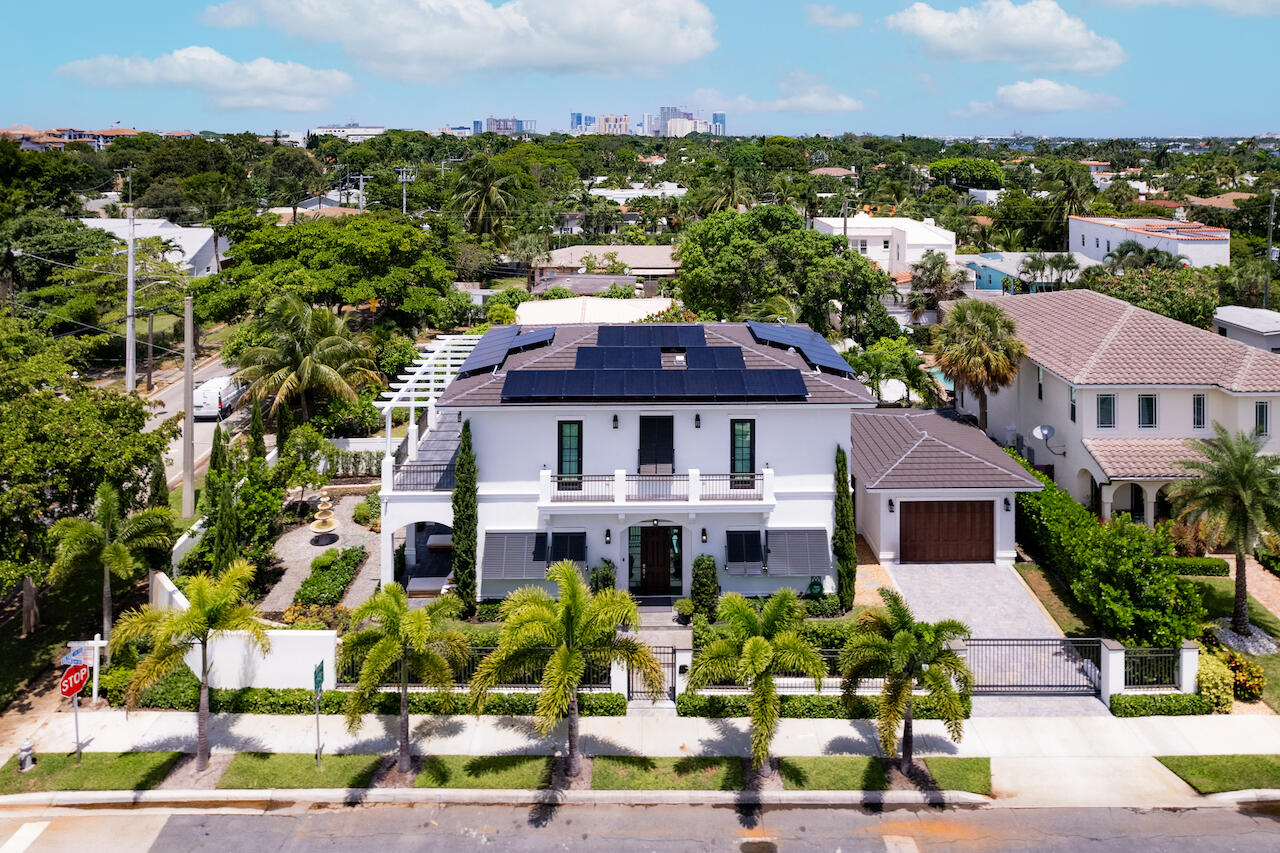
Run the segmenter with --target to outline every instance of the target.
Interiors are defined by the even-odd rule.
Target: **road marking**
[[[886,853],[918,853],[918,846],[912,837],[906,836],[899,836],[887,835],[882,838],[885,845]]]
[[[24,853],[49,824],[48,820],[40,822],[30,822],[22,824],[14,834],[0,849],[0,853]]]

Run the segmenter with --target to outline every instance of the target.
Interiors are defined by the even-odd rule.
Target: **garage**
[[[900,561],[906,563],[959,562],[992,562],[994,558],[994,503],[989,501],[902,501],[897,508],[900,519]]]

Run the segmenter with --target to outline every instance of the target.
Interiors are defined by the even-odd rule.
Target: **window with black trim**
[[[1265,401],[1257,401],[1255,404],[1255,430],[1258,435],[1269,435],[1269,403]]]
[[[560,421],[558,426],[557,469],[557,489],[563,491],[579,491],[582,487],[582,421]]]
[[[1037,382],[1037,397],[1039,400],[1043,400],[1043,367],[1037,366],[1036,380]]]
[[[1193,429],[1205,429],[1207,417],[1206,412],[1206,394],[1193,394],[1192,400],[1193,406]]]
[[[1072,423],[1076,421],[1077,408],[1076,389],[1073,387],[1069,389],[1069,418]]]
[[[730,421],[731,433],[731,447],[730,474],[752,476],[733,477],[730,482],[731,488],[747,489],[754,488],[755,458],[755,421],[751,419],[734,419]]]
[[[552,532],[550,538],[549,562],[557,562],[565,559],[584,565],[586,564],[586,532]]]

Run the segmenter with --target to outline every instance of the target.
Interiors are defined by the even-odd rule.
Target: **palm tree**
[[[320,392],[353,402],[358,400],[357,387],[383,384],[367,342],[352,335],[344,318],[322,308],[315,308],[296,294],[284,293],[274,298],[268,305],[260,322],[270,338],[266,345],[247,349],[240,357],[241,368],[235,375],[237,379],[251,383],[245,399],[260,400],[272,396],[270,411],[274,415],[282,403],[300,402],[303,420],[308,420],[308,395]]]
[[[91,519],[65,518],[58,520],[49,532],[57,545],[49,578],[56,584],[85,571],[102,572],[103,639],[110,640],[113,620],[111,576],[127,581],[134,578],[145,551],[169,550],[172,546],[174,535],[172,514],[168,507],[144,509],[129,516],[123,516],[120,492],[112,485],[103,482],[97,490]],[[110,650],[108,646],[104,665],[110,664]]]
[[[640,673],[650,695],[656,700],[665,693],[663,669],[649,647],[632,635],[619,635],[617,628],[639,629],[638,605],[626,591],[610,589],[592,593],[579,568],[568,559],[550,565],[546,577],[558,587],[558,599],[541,587],[526,586],[511,592],[499,607],[503,621],[497,647],[480,662],[470,684],[471,708],[478,713],[494,687],[531,668],[542,667],[543,675],[535,711],[537,729],[544,737],[563,719],[567,720],[567,776],[576,778],[581,772],[578,693],[588,664],[605,667],[617,661]]]
[[[1037,251],[1027,255],[1019,262],[1019,276],[1024,282],[1040,284],[1048,268],[1048,260],[1042,252]]]
[[[931,308],[936,308],[938,304],[960,294],[966,279],[965,272],[951,266],[945,255],[933,250],[928,250],[923,255],[920,261],[912,266],[911,288],[925,293],[929,298]]]
[[[780,294],[776,294],[769,297],[762,302],[749,306],[741,315],[745,319],[768,323],[780,322],[789,323],[794,323],[799,321],[801,306],[787,296]]]
[[[252,645],[264,653],[270,648],[265,625],[258,618],[254,606],[243,601],[254,574],[252,564],[240,558],[219,575],[197,574],[191,576],[182,590],[190,606],[185,609],[172,608],[162,609],[148,605],[123,614],[109,648],[118,650],[129,644],[144,643],[152,649],[137,665],[125,692],[127,708],[136,707],[144,691],[184,666],[189,652],[198,646],[200,650],[200,691],[197,718],[196,770],[207,769],[210,749],[208,732],[209,712],[209,641],[215,637],[230,632],[244,632]]]
[[[898,592],[883,587],[879,590],[886,606],[865,611],[859,619],[857,629],[839,655],[838,667],[843,677],[842,690],[846,702],[851,702],[861,681],[865,679],[882,679],[877,725],[882,749],[889,758],[895,756],[898,725],[902,725],[902,753],[899,767],[905,774],[911,769],[913,760],[913,721],[914,689],[922,685],[936,705],[952,740],[957,742],[961,739],[966,700],[972,690],[972,675],[961,657],[947,646],[950,641],[966,638],[971,633],[966,625],[956,620],[943,620],[936,623],[918,622]]]
[[[1235,597],[1231,625],[1234,632],[1246,636],[1251,633],[1248,609],[1248,593],[1245,557],[1252,553],[1264,531],[1273,532],[1280,530],[1280,456],[1262,453],[1267,437],[1242,431],[1233,434],[1220,424],[1214,423],[1215,438],[1211,441],[1189,440],[1186,444],[1200,457],[1177,461],[1177,465],[1194,478],[1180,484],[1168,495],[1178,517],[1187,523],[1206,522],[1209,527],[1220,530],[1222,538],[1231,543],[1235,554]]]
[[[979,427],[985,431],[987,427],[987,394],[1010,384],[1016,376],[1022,359],[1027,355],[1026,345],[1016,337],[1016,326],[997,304],[977,299],[965,299],[957,302],[948,312],[935,337],[936,363],[955,384],[966,388],[979,400]]]
[[[750,206],[754,200],[754,196],[749,186],[748,179],[744,171],[736,167],[731,167],[725,170],[706,202],[708,212],[714,212],[726,210],[737,211],[740,206]]]
[[[453,204],[458,208],[467,227],[472,233],[492,235],[501,247],[501,237],[504,232],[504,220],[513,200],[513,195],[509,185],[515,180],[512,174],[500,175],[494,167],[490,158],[482,154],[477,154],[464,161],[458,171],[458,180],[452,199]]]
[[[796,632],[804,616],[795,592],[785,587],[771,595],[758,614],[748,601],[738,593],[728,593],[720,599],[717,615],[720,621],[727,623],[730,634],[707,645],[695,658],[688,674],[687,686],[690,692],[715,683],[734,682],[749,690],[748,706],[751,723],[751,747],[753,768],[767,774],[770,748],[780,714],[780,700],[773,680],[776,674],[797,673],[814,678],[815,689],[820,689],[827,667],[818,649]]]
[[[523,264],[527,271],[527,289],[532,292],[534,281],[535,266],[539,263],[546,263],[550,258],[550,254],[546,248],[546,243],[543,236],[535,233],[527,233],[519,236],[511,243],[507,250],[507,254],[513,259]]]
[[[1026,239],[1024,229],[1017,227],[1004,226],[993,235],[994,243],[1000,251],[1007,252],[1021,251]]]
[[[1074,255],[1069,252],[1065,252],[1052,255],[1046,260],[1047,269],[1052,272],[1056,289],[1060,289],[1073,282],[1075,277],[1080,271],[1080,266]]]
[[[345,635],[341,649],[341,666],[359,662],[359,673],[355,688],[347,697],[345,713],[348,730],[354,734],[361,726],[363,716],[373,710],[382,685],[396,677],[400,688],[398,772],[405,773],[410,770],[410,747],[408,697],[409,678],[411,673],[418,682],[430,685],[442,694],[449,693],[455,684],[454,665],[463,662],[469,653],[469,641],[460,631],[446,627],[445,621],[462,610],[462,600],[454,595],[439,596],[420,608],[410,609],[407,595],[399,583],[390,583],[352,611],[349,622],[362,627]]]

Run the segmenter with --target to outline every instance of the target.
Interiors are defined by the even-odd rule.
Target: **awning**
[[[481,567],[482,578],[486,580],[544,580],[547,572],[547,534],[543,532],[487,532],[485,536]]]
[[[826,528],[813,529],[771,529],[766,531],[766,565],[769,576],[818,576],[830,574],[832,563]]]

